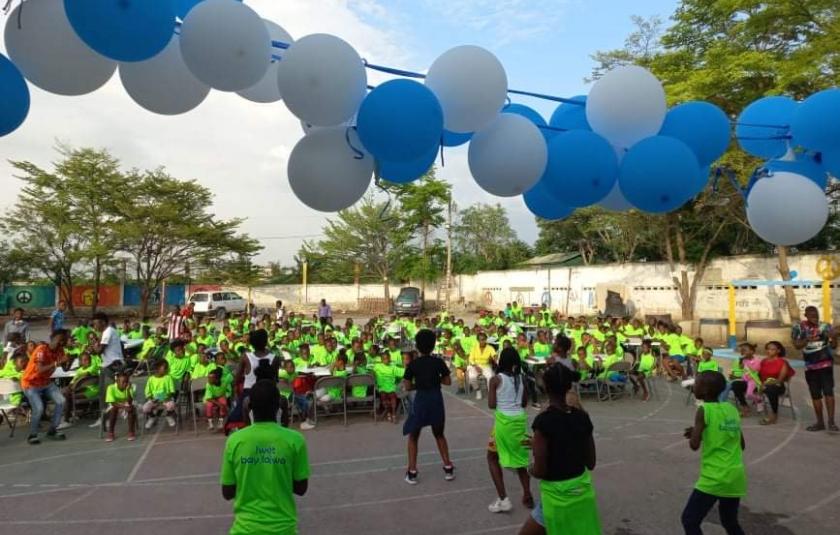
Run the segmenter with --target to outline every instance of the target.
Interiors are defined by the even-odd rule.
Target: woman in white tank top
[[[506,493],[502,468],[515,469],[523,488],[522,504],[529,509],[534,507],[534,501],[530,491],[530,480],[527,469],[531,455],[526,445],[528,439],[527,432],[528,419],[525,409],[527,405],[527,394],[521,369],[521,362],[518,352],[512,348],[506,348],[501,352],[497,373],[488,383],[488,407],[494,410],[494,426],[491,432],[487,458],[489,470],[499,497],[488,508],[491,513],[509,512],[513,506]]]

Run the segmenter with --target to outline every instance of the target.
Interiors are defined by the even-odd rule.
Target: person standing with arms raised
[[[417,466],[418,444],[421,431],[424,427],[431,426],[444,467],[445,480],[450,481],[454,480],[454,467],[449,456],[448,444],[444,434],[445,422],[445,409],[440,385],[451,385],[450,372],[443,359],[432,355],[436,341],[436,336],[431,330],[421,329],[415,337],[416,348],[420,355],[409,363],[404,374],[404,385],[406,390],[415,390],[416,394],[412,410],[403,427],[403,434],[408,436],[408,467],[405,480],[408,484],[415,485],[418,477]]]
[[[279,391],[274,382],[266,379],[256,382],[250,390],[250,410],[253,416],[253,424],[234,433],[226,440],[221,469],[221,485],[222,495],[225,500],[234,500],[234,521],[229,535],[296,535],[297,531],[297,513],[294,495],[303,496],[307,491],[310,472],[306,442],[301,433],[282,427],[276,423],[276,416],[281,404]]]
[[[805,375],[817,421],[805,429],[812,432],[826,430],[826,422],[823,417],[823,405],[825,405],[828,424],[828,429],[833,432],[839,431],[835,421],[834,376],[833,372],[834,360],[832,350],[837,348],[837,335],[832,326],[819,321],[819,313],[816,307],[808,306],[805,310],[806,320],[794,325],[792,331],[792,340],[795,347],[802,350],[806,368]]]

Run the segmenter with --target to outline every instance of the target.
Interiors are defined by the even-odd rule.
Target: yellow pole
[[[825,278],[822,283],[822,321],[829,324],[832,324],[832,314],[831,291],[831,281]]]
[[[735,349],[737,345],[736,309],[735,287],[730,283],[728,286],[728,309],[729,331],[728,344],[731,349]]]

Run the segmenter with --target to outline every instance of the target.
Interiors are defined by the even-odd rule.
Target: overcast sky
[[[128,167],[149,168],[164,166],[173,176],[199,180],[215,193],[214,212],[221,217],[246,217],[245,231],[262,240],[265,248],[257,261],[290,263],[305,236],[318,236],[326,216],[307,208],[295,198],[287,182],[286,163],[291,150],[303,134],[298,120],[281,104],[255,104],[232,93],[212,92],[200,107],[184,115],[169,117],[155,115],[140,108],[126,95],[117,75],[95,93],[79,97],[54,96],[30,85],[33,100],[29,116],[21,129],[0,140],[0,210],[13,204],[20,186],[6,160],[28,160],[47,168],[55,155],[53,148],[57,140],[77,146],[106,147]],[[505,65],[511,87],[569,97],[589,91],[582,81],[593,65],[588,55],[597,50],[619,47],[631,29],[631,14],[670,16],[677,0],[646,0],[638,3],[621,0],[246,0],[261,16],[282,25],[295,39],[311,33],[332,33],[348,41],[370,62],[424,72],[439,53],[459,44],[476,44],[492,50]],[[536,224],[520,199],[498,199],[483,192],[470,178],[464,148],[447,150],[439,176],[453,183],[456,203],[463,207],[475,202],[502,202],[521,238],[531,244],[537,237]],[[549,118],[554,105],[528,99],[514,100],[531,105]],[[387,78],[368,71],[373,86]]]

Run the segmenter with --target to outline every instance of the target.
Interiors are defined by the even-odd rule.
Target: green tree
[[[439,264],[431,262],[431,247],[440,249],[441,245],[438,240],[433,240],[433,235],[445,222],[445,212],[451,196],[451,185],[436,178],[434,166],[419,180],[398,188],[396,196],[403,214],[403,223],[412,235],[417,235],[420,246],[419,266],[416,261],[409,264],[412,268],[410,272],[411,278],[420,279],[421,293],[425,298],[426,282],[437,278],[440,274]]]
[[[141,291],[141,315],[147,314],[150,295],[163,281],[182,271],[188,262],[200,265],[211,265],[227,259],[239,259],[255,255],[262,248],[255,240],[237,232],[241,224],[241,219],[219,220],[212,213],[212,194],[207,188],[194,181],[182,181],[170,176],[161,168],[154,171],[133,172],[128,175],[128,183],[115,205],[121,217],[113,229],[120,249],[132,259]]]
[[[14,205],[5,216],[3,222],[4,229],[12,235],[13,258],[40,273],[59,288],[60,297],[67,302],[70,314],[75,314],[71,298],[77,269],[85,258],[84,247],[85,238],[78,220],[74,216],[73,198],[66,179],[57,172],[49,172],[28,161],[11,161],[10,163],[19,174],[14,175],[24,183]]]
[[[356,269],[363,275],[372,275],[382,282],[385,298],[390,299],[389,283],[395,267],[405,253],[410,234],[400,217],[400,208],[389,202],[377,201],[369,194],[362,201],[352,208],[340,211],[335,219],[330,220],[323,230],[324,238],[317,242],[306,242],[301,253],[306,260],[318,266],[318,273],[332,282],[342,282],[353,280]]]
[[[72,207],[71,216],[78,227],[82,259],[91,266],[94,295],[94,299],[91,305],[91,314],[97,311],[99,291],[102,279],[103,269],[114,261],[116,254],[116,243],[115,236],[111,229],[119,217],[114,206],[116,192],[125,187],[125,178],[119,167],[119,161],[106,150],[99,150],[88,148],[74,149],[62,145],[57,149],[63,159],[55,165],[55,172],[65,183]]]
[[[528,258],[531,252],[529,247],[519,239],[510,225],[505,209],[499,204],[491,205],[479,203],[468,207],[460,212],[457,222],[453,225],[453,239],[456,253],[455,260],[457,272],[474,272],[480,270],[506,269],[515,266]]]

